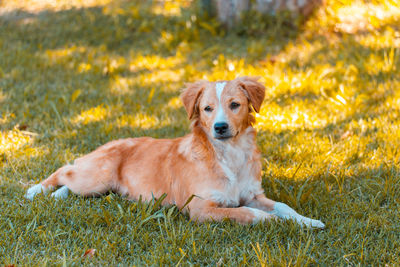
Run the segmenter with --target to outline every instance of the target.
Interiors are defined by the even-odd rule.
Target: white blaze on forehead
[[[223,91],[226,84],[226,82],[219,82],[217,83],[216,84],[216,93],[218,100],[218,106],[217,113],[215,118],[214,123],[222,122],[226,122],[227,121],[223,108],[221,104],[221,96]]]
[[[226,82],[220,82],[216,83],[216,92],[219,103],[220,101],[220,97],[221,99],[222,92],[226,84]]]

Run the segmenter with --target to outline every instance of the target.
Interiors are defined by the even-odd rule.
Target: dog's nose
[[[225,133],[229,127],[229,125],[227,123],[223,122],[219,122],[214,124],[214,128],[215,132],[221,135]]]

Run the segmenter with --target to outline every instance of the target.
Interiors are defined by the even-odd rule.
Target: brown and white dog
[[[51,194],[55,198],[66,198],[70,189],[74,193],[86,196],[98,195],[111,190],[136,201],[140,196],[147,201],[167,194],[162,204],[175,204],[181,209],[191,196],[196,195],[184,209],[189,212],[191,218],[197,221],[231,219],[243,224],[252,223],[275,218],[292,219],[302,225],[311,227],[324,228],[324,223],[300,215],[287,205],[269,199],[264,196],[261,184],[261,170],[260,153],[257,148],[255,139],[256,132],[252,125],[255,121],[251,111],[259,111],[265,95],[265,87],[254,78],[242,77],[234,80],[214,82],[200,81],[189,85],[182,93],[181,98],[189,117],[192,121],[192,133],[176,139],[155,139],[148,137],[124,139],[110,142],[83,157],[76,159],[73,165],[67,165],[59,169],[48,178],[28,190],[25,197],[31,199],[40,192],[46,192],[58,186],[63,186]]]

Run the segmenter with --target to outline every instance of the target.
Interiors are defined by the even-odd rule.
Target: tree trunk
[[[307,17],[312,11],[322,0],[202,0],[203,6],[208,13],[213,16],[217,16],[218,20],[228,28],[232,28],[238,23],[240,23],[241,15],[245,11],[255,10],[263,14],[275,15],[280,11],[289,11],[297,15],[301,15]]]

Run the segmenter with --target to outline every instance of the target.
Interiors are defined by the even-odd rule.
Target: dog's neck
[[[255,142],[254,133],[255,135],[255,130],[250,126],[242,133],[234,138],[229,139],[224,141],[213,139],[215,138],[210,138],[210,142],[214,149],[217,159],[221,161],[234,162],[246,162],[254,150]],[[243,159],[239,159],[240,157],[244,157]]]
[[[243,174],[243,169],[247,166],[249,161],[252,157],[252,155],[255,150],[255,140],[254,138],[255,130],[250,126],[241,134],[234,139],[232,137],[231,139],[222,141],[211,138],[210,142],[214,148],[216,161],[222,169],[224,173],[224,177],[228,178],[229,184],[235,184],[240,181],[243,177],[242,172]]]
[[[217,155],[219,154],[222,155],[227,152],[227,147],[231,147],[251,152],[251,150],[255,144],[255,131],[253,127],[250,126],[244,130],[243,133],[239,134],[239,135],[229,139],[225,140],[219,140],[207,135],[209,141],[213,147]]]

